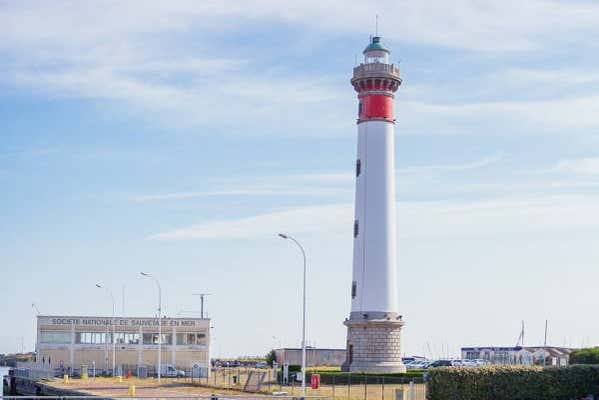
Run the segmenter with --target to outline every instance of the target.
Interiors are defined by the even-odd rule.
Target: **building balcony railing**
[[[399,67],[394,64],[373,63],[369,64],[361,64],[353,68],[353,80],[366,78],[377,77],[384,77],[396,79],[400,80],[400,74]]]

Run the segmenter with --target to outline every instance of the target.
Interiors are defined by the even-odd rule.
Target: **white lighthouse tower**
[[[358,95],[359,102],[358,115],[358,152],[356,164],[356,181],[353,262],[353,278],[351,288],[351,314],[344,322],[347,327],[347,358],[343,369],[353,371],[400,372],[406,371],[401,359],[401,330],[404,324],[398,312],[396,249],[396,224],[394,154],[394,128],[395,122],[393,110],[394,94],[401,84],[398,66],[389,63],[389,51],[381,43],[380,37],[374,36],[364,51],[364,62],[354,68],[351,82]]]

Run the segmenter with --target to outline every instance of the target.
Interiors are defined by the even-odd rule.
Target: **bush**
[[[427,377],[429,400],[531,400],[535,399],[552,400],[568,400],[583,397],[589,394],[599,395],[599,366],[574,365],[566,368],[550,367],[494,366],[477,368],[455,367],[442,367],[431,370]]]
[[[570,364],[599,364],[599,346],[594,348],[586,348],[573,351],[570,355]]]
[[[301,365],[290,364],[288,368],[289,373],[296,372],[301,372]]]
[[[365,382],[368,384],[391,384],[408,383],[413,380],[416,383],[423,383],[423,371],[409,371],[405,373],[381,373],[335,372],[314,370],[306,373],[308,382],[309,381],[312,373],[316,373],[320,374],[320,379],[321,383],[326,384],[344,385],[347,384],[364,384]]]

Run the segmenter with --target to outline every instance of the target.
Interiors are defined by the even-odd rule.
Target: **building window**
[[[359,221],[357,220],[355,220],[354,225],[354,237],[355,239],[358,235],[359,233]]]
[[[357,282],[353,280],[351,290],[351,295],[352,299],[355,299],[357,290]]]
[[[71,333],[67,331],[40,331],[40,342],[44,344],[71,344]]]
[[[177,345],[194,345],[205,344],[206,338],[206,333],[177,333]]]
[[[117,345],[118,344],[138,344],[139,342],[139,333],[127,332],[123,332],[125,333],[115,333],[115,337]]]
[[[363,105],[361,101],[359,101],[359,105],[358,116],[360,117],[362,115]]]
[[[349,344],[348,349],[348,362],[351,364],[353,361],[353,344]]]
[[[480,352],[478,351],[467,351],[466,354],[466,359],[472,360],[481,358],[480,357]]]
[[[361,161],[359,158],[356,162],[356,177],[359,177],[361,173]]]
[[[124,343],[131,344],[138,344],[139,342],[139,333],[125,333],[124,338]]]
[[[75,342],[78,344],[102,344],[107,343],[107,339],[110,339],[106,333],[102,332],[76,332]]]
[[[158,339],[159,337],[158,333],[144,333],[143,336],[143,344],[146,345],[158,345],[159,341]],[[170,345],[172,341],[172,335],[170,334],[162,334],[162,339],[161,344],[163,344]]]

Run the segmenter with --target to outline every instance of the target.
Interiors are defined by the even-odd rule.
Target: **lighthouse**
[[[396,223],[394,153],[394,135],[395,119],[393,109],[394,95],[401,83],[398,66],[389,62],[389,51],[381,42],[381,38],[375,35],[363,52],[365,61],[354,68],[351,83],[358,95],[357,141],[358,145],[355,173],[356,186],[355,199],[355,217],[353,229],[353,277],[351,285],[351,313],[344,323],[347,328],[347,355],[343,370],[370,372],[402,372],[406,369],[401,360],[401,330],[404,324],[398,308],[396,248]]]

